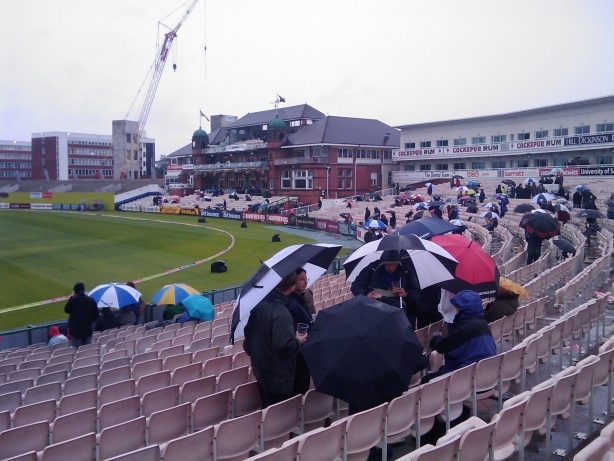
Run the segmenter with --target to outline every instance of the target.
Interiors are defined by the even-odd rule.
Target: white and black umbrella
[[[457,261],[451,254],[438,245],[412,234],[408,235],[401,235],[396,233],[385,236],[381,239],[364,244],[359,248],[345,261],[344,266],[346,273],[346,280],[350,282],[354,281],[360,272],[371,263],[378,261],[384,250],[401,250],[401,259],[407,258],[412,262],[421,289],[444,281],[453,279]]]
[[[247,280],[242,287],[240,294],[234,305],[231,330],[234,340],[244,337],[243,331],[252,309],[274,289],[282,279],[297,269],[302,268],[306,271],[309,287],[317,279],[324,274],[342,247],[341,245],[323,244],[301,244],[288,246],[263,263]]]

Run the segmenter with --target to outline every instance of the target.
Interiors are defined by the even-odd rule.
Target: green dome
[[[284,128],[286,127],[286,123],[281,119],[278,117],[276,117],[268,123],[268,127],[271,128]]]
[[[208,138],[208,134],[201,128],[200,128],[193,133],[193,138]]]

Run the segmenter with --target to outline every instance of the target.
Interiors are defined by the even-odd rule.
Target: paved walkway
[[[315,240],[319,243],[338,244],[342,245],[346,248],[355,249],[361,246],[362,242],[354,238],[311,229],[301,228],[274,226],[265,226],[268,228],[276,232],[283,232],[308,238]]]

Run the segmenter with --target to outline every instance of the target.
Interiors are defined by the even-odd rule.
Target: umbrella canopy
[[[493,198],[499,200],[509,197],[508,196],[507,194],[499,193],[500,194],[495,194]]]
[[[470,189],[464,193],[467,195],[472,196],[476,194],[475,190],[471,189]]]
[[[412,375],[424,368],[426,363],[422,354],[423,348],[412,329],[403,310],[382,303],[361,295],[321,311],[310,329],[308,338],[301,350],[313,379],[316,391],[336,397],[360,409],[372,407],[395,398],[407,390]]]
[[[433,186],[433,184],[429,182],[427,182],[426,184],[425,182],[425,187]]]
[[[215,311],[209,299],[201,294],[191,294],[181,301],[181,303],[185,308],[190,317],[190,318],[199,319],[203,321],[210,321],[214,319],[215,315]]]
[[[408,259],[412,264],[421,289],[452,278],[457,262],[448,252],[439,246],[427,240],[422,239],[412,234],[406,235],[394,234],[385,236],[381,239],[365,244],[356,250],[343,264],[346,272],[346,281],[353,282],[361,271],[371,263],[378,261],[384,250],[402,250],[401,257],[403,263],[409,266]]]
[[[119,308],[133,304],[139,303],[141,295],[139,291],[123,283],[107,283],[96,287],[87,294],[94,299],[99,307]]]
[[[524,182],[528,184],[529,183],[534,183],[535,181],[535,179],[533,178],[526,178]]]
[[[199,291],[183,283],[172,284],[166,285],[156,292],[152,297],[153,302],[159,305],[167,305],[171,304],[174,305],[179,303],[191,294],[199,294]]]
[[[525,213],[533,211],[535,209],[534,206],[529,203],[521,203],[515,207],[513,211],[516,213]]]
[[[501,276],[499,280],[499,293],[503,292],[507,292],[515,294],[529,301],[530,296],[526,289],[519,284],[505,277]]]
[[[466,184],[469,188],[475,187],[479,187],[479,183],[477,181],[473,180],[468,180]]]
[[[467,206],[466,211],[466,212],[471,213],[477,213],[478,211],[478,210],[477,206],[472,204],[472,205]]]
[[[428,208],[439,207],[445,205],[446,205],[446,203],[442,201],[432,201],[430,202],[426,202],[426,204]]]
[[[372,219],[368,221],[367,221],[364,226],[366,228],[385,229],[388,227],[381,221],[376,219]]]
[[[498,214],[494,212],[490,211],[483,213],[479,216],[486,218],[493,219],[498,219],[500,218]]]
[[[469,190],[469,187],[465,186],[460,186],[455,189],[459,192],[465,192]]]
[[[495,261],[490,255],[483,251],[482,247],[474,241],[468,239],[461,235],[452,235],[436,236],[432,238],[432,242],[436,243],[449,252],[458,262],[454,275],[454,279],[442,282],[437,285],[452,292],[457,293],[463,290],[473,290],[479,293],[481,297],[485,298],[494,296],[497,292],[497,287],[499,282],[500,274]]]
[[[565,205],[561,203],[557,203],[553,205],[553,207],[556,212],[563,211],[570,212],[569,208]]]
[[[548,203],[546,202],[551,201],[556,198],[553,194],[545,193],[542,193],[535,195],[531,200],[532,203],[543,204]]]
[[[418,194],[412,194],[410,197],[411,200],[416,201],[424,201],[424,197],[422,195]]]
[[[430,239],[432,236],[444,234],[456,230],[456,226],[440,218],[428,217],[424,217],[414,220],[402,226],[394,233],[404,235],[414,234],[423,239]]]
[[[555,167],[550,170],[550,174],[555,175],[561,174],[565,171],[561,168],[559,167]]]
[[[543,239],[549,239],[559,234],[560,230],[560,223],[551,213],[537,212],[530,212],[532,213],[527,213],[521,218],[519,226],[524,229],[528,234],[535,235]]]
[[[586,190],[590,191],[590,188],[588,186],[580,184],[581,185],[577,185],[574,187],[575,189],[576,190],[582,191]]]
[[[602,219],[606,218],[599,210],[589,209],[584,209],[582,210],[576,214],[577,217],[590,218],[598,218]]]
[[[503,179],[505,180],[500,181],[504,184],[511,186],[515,186],[516,184],[513,180],[507,179]]]
[[[429,218],[433,217],[433,213],[432,215],[431,212],[426,209],[423,208],[413,215],[412,220],[418,220],[424,218]]]
[[[576,249],[571,242],[561,239],[555,239],[551,241],[557,247],[564,252],[570,253],[575,255],[576,251]]]
[[[415,203],[414,208],[416,210],[426,210],[427,208],[427,204],[424,202],[420,202],[416,204]]]
[[[410,194],[404,193],[403,193],[399,195],[395,198],[402,199],[408,199],[410,198]]]
[[[491,202],[484,204],[484,208],[496,208],[498,207],[497,204]]]
[[[456,179],[463,179],[465,178],[461,175],[455,174],[457,175],[455,175],[451,178]]]
[[[234,340],[243,337],[243,331],[252,309],[273,290],[281,280],[299,267],[306,270],[309,286],[315,282],[317,278],[324,274],[342,247],[341,245],[321,244],[300,244],[286,247],[264,262],[247,280],[243,285],[239,296],[235,302],[232,315],[231,330]]]

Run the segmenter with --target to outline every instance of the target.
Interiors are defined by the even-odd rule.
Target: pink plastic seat
[[[137,450],[146,446],[146,418],[141,416],[118,424],[106,427],[101,431],[98,437],[99,453],[99,460],[105,460],[135,450]]]
[[[300,416],[300,412],[302,404],[302,395],[298,395],[279,403],[270,406],[262,410],[262,419],[260,425],[259,451],[265,451],[272,447],[281,447],[282,444],[289,439],[292,433],[299,433]]]
[[[230,408],[232,397],[232,390],[225,390],[227,391],[218,392],[198,399],[191,407],[191,416],[192,414],[191,428],[193,432],[199,431],[209,426],[217,424],[229,418],[230,412]]]
[[[259,433],[259,426],[261,419],[261,411],[257,411],[249,414],[232,419],[226,420],[214,426],[213,451],[215,460],[222,460],[237,459],[241,457],[247,458],[250,451],[255,449],[258,445]]]
[[[213,460],[213,440],[214,428],[210,426],[199,431],[176,438],[161,446],[161,452],[160,454],[164,461],[209,461]]]
[[[104,404],[100,408],[98,417],[100,430],[115,425],[134,419],[140,416],[140,400],[139,396],[135,395],[134,396]]]
[[[163,410],[178,405],[179,401],[179,393],[180,389],[178,385],[172,385],[146,393],[141,400],[141,411],[142,415],[148,417],[155,412]]]
[[[48,445],[49,439],[49,422],[42,421],[6,430],[0,433],[0,459],[4,459],[27,453],[33,451],[37,452],[42,450]]]
[[[147,445],[160,444],[182,436],[188,434],[190,430],[190,416],[191,406],[188,402],[180,405],[153,413],[147,420]]]
[[[56,400],[46,400],[30,404],[24,405],[17,408],[13,416],[13,427],[19,427],[41,421],[45,421],[51,423],[56,418],[57,412]]]
[[[136,383],[132,378],[127,380],[121,381],[101,387],[100,391],[98,393],[98,406],[101,407],[105,404],[125,398],[131,397],[136,395]]]
[[[208,376],[185,382],[184,384],[180,386],[180,399],[181,403],[193,403],[199,398],[215,393],[216,379],[214,376]]]
[[[78,411],[60,416],[59,415],[51,425],[51,439],[52,443],[59,443],[97,431],[97,409],[93,407]]]
[[[92,431],[91,433],[48,446],[44,449],[40,461],[55,461],[59,460],[66,461],[96,461],[96,434]]]
[[[240,385],[244,384],[248,382],[249,376],[249,367],[245,366],[244,367],[236,368],[225,371],[221,373],[217,379],[216,391],[220,391],[228,389],[233,390]]]
[[[259,390],[256,382],[250,382],[236,387],[234,391],[231,406],[231,417],[238,417],[261,409],[261,403]]]

